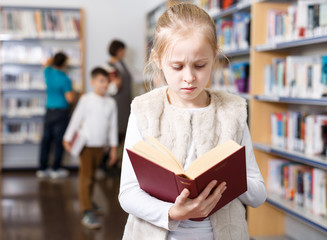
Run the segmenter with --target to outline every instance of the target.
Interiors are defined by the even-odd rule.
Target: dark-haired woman
[[[47,96],[46,103],[46,112],[44,122],[43,136],[42,137],[39,162],[39,169],[36,173],[37,177],[42,178],[48,177],[55,178],[59,178],[68,176],[68,171],[61,168],[62,157],[64,149],[62,143],[63,136],[69,120],[69,104],[74,102],[75,96],[72,87],[71,81],[64,71],[67,65],[68,59],[67,55],[65,53],[59,52],[49,61],[49,65],[44,70],[44,74],[46,82],[46,92]],[[48,166],[50,149],[53,142],[54,144],[54,160],[52,166]]]
[[[131,89],[132,77],[126,65],[123,60],[126,50],[126,46],[122,41],[118,40],[114,40],[109,44],[108,51],[109,55],[111,56],[109,60],[103,67],[109,72],[110,84],[108,89],[108,93],[116,100],[118,111],[118,117],[119,139],[119,144],[118,157],[121,157],[122,153],[122,147],[124,142],[127,125],[128,120],[130,112],[130,106],[132,98],[131,93]],[[105,170],[105,161],[102,162],[101,167]]]

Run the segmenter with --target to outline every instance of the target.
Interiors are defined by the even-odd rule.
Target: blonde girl
[[[128,156],[124,150],[119,198],[121,206],[129,215],[125,229],[123,239],[148,240],[162,239],[177,240],[188,240],[192,239],[205,240],[219,239],[224,240],[233,239],[238,240],[249,239],[247,224],[245,217],[245,205],[256,207],[262,204],[266,198],[264,182],[254,156],[251,140],[246,121],[247,116],[245,100],[237,96],[224,92],[205,89],[211,78],[212,71],[218,51],[215,23],[205,11],[194,5],[182,3],[172,6],[158,20],[155,31],[154,44],[146,71],[151,74],[152,78],[166,83],[166,86],[160,87],[134,99],[132,103],[125,143],[125,148],[129,148],[142,139],[150,135],[154,137],[171,150],[185,168],[199,156],[227,140],[231,139],[246,147],[247,181],[248,191],[243,194],[201,222],[188,220],[191,218],[206,217],[220,199],[229,183],[211,181],[196,199],[188,199],[189,191],[185,188],[174,203],[164,202],[149,195],[140,188]]]

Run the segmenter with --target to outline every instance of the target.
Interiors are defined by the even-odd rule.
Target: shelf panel
[[[314,99],[312,98],[295,98],[287,97],[269,96],[261,95],[257,95],[253,97],[257,100],[267,102],[277,102],[284,103],[297,104],[312,105],[327,106],[327,98]]]
[[[13,89],[8,88],[10,89],[1,89],[2,94],[9,93],[45,93],[46,91],[45,87],[44,89],[17,89],[11,88]]]
[[[0,66],[18,66],[33,67],[37,68],[44,67],[44,65],[40,63],[28,63],[12,62],[2,62],[1,64],[0,62]],[[67,66],[68,69],[79,68],[81,68],[81,65],[71,65]]]
[[[258,143],[253,143],[254,148],[258,149],[258,150],[276,155],[284,158],[290,160],[300,163],[308,165],[314,167],[322,169],[327,170],[327,158],[322,156],[309,156],[299,152],[287,150],[270,145],[266,144]]]
[[[0,7],[1,10],[17,10],[15,9],[24,10],[51,10],[68,11],[73,11],[80,12],[80,9],[78,8],[67,8],[49,7],[42,7],[24,6],[16,6],[4,5]]]
[[[286,200],[280,197],[276,194],[270,193],[268,192],[267,198],[266,202],[278,208],[295,217],[301,221],[322,231],[326,233],[327,231],[327,219],[320,216],[314,215],[310,210],[299,206],[294,202]]]
[[[281,236],[277,235],[279,236],[265,236],[251,237],[251,239],[249,240],[294,240],[294,239],[287,236]]]
[[[242,56],[249,55],[250,53],[250,48],[246,48],[248,49],[240,49],[229,51],[224,51],[223,49],[223,53],[228,57],[233,57]],[[221,55],[218,57],[223,58],[223,56]]]
[[[242,11],[249,10],[251,6],[251,1],[247,1],[245,2],[240,2],[235,5],[232,6],[224,10],[217,11],[219,12],[215,14],[211,14],[211,17],[214,19],[216,19],[228,16],[233,14],[234,13],[238,12],[242,10]]]
[[[45,113],[43,114],[38,114],[22,115],[18,115],[12,116],[4,114],[1,115],[1,118],[7,120],[26,120],[35,119],[44,118],[45,114]]]
[[[31,42],[48,41],[63,41],[61,42],[70,41],[79,41],[82,39],[78,38],[28,38],[13,36],[4,34],[0,34],[0,41],[5,42]]]
[[[283,49],[290,48],[294,48],[303,46],[316,44],[323,43],[327,43],[327,36],[318,36],[320,37],[306,38],[300,39],[292,41],[283,42],[277,43],[272,43],[255,46],[254,48],[257,52],[272,51],[277,51]]]

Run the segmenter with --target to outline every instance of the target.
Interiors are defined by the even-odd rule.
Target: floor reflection
[[[77,172],[74,172],[69,178],[60,180],[40,180],[35,177],[34,172],[4,172],[2,175],[2,195],[1,202],[2,228],[1,230],[2,240],[107,240],[116,240],[121,239],[122,234],[127,215],[120,207],[117,199],[119,188],[119,176],[111,176],[97,182],[94,193],[94,201],[103,208],[105,214],[99,217],[103,227],[99,230],[90,230],[86,229],[80,224],[81,216],[79,210],[79,206],[77,190]]]

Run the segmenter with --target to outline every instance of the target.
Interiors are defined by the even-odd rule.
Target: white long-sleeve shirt
[[[65,141],[71,142],[77,130],[86,138],[86,146],[91,147],[100,147],[109,146],[114,147],[118,145],[118,134],[117,111],[116,101],[112,98],[107,96],[101,96],[93,92],[91,92],[82,96],[79,101],[74,111],[71,119],[65,133],[64,138]]]
[[[157,226],[170,230],[179,231],[183,232],[183,230],[191,225],[194,227],[194,224],[199,224],[199,228],[207,228],[209,220],[195,223],[188,220],[180,222],[174,221],[169,221],[168,212],[173,203],[165,202],[153,197],[142,190],[139,185],[135,174],[128,155],[125,148],[130,148],[139,141],[143,139],[138,128],[135,115],[131,112],[128,124],[125,141],[122,166],[120,191],[119,196],[119,200],[122,207],[126,212],[145,220]],[[241,144],[246,146],[247,185],[248,189],[245,193],[239,196],[240,201],[245,204],[254,207],[261,205],[266,200],[266,194],[264,182],[254,156],[253,149],[248,127],[245,127],[243,134],[243,138]],[[191,141],[189,145],[188,157],[186,161],[185,167],[194,160],[193,157],[194,145]],[[203,237],[202,229],[198,229],[201,231],[191,233],[193,237],[198,233],[199,239],[209,239]],[[177,239],[184,239],[182,236]]]

